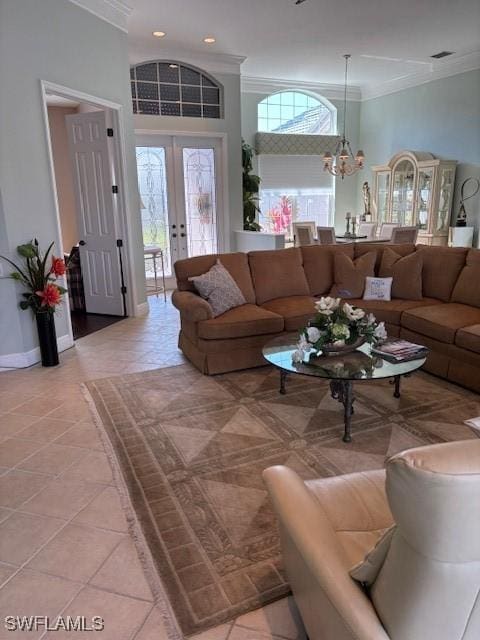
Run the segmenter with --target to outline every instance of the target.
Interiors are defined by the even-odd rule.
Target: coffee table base
[[[342,440],[345,442],[351,442],[352,439],[351,434],[351,418],[353,414],[353,404],[354,400],[353,391],[353,382],[349,380],[332,380],[330,383],[330,389],[332,398],[337,400],[344,406],[344,434]]]
[[[337,379],[330,381],[330,390],[332,398],[339,401],[344,406],[344,434],[342,440],[347,443],[352,442],[351,429],[351,420],[354,413],[353,404],[355,400],[353,393],[353,380],[347,380]],[[280,368],[280,387],[279,392],[283,395],[287,394],[285,385],[288,373]],[[393,396],[400,399],[400,387],[401,375],[394,376],[391,382],[394,386],[394,391]],[[407,377],[409,374],[405,374]]]

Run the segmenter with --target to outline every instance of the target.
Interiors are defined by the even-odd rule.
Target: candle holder
[[[352,218],[352,235],[354,238],[356,234],[356,230],[357,222],[356,218]]]
[[[351,237],[350,228],[350,217],[346,217],[346,226],[345,237]]]

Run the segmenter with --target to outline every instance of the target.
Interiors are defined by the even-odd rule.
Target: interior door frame
[[[47,95],[52,94],[85,103],[108,110],[107,115],[107,123],[109,113],[112,120],[111,125],[118,134],[113,137],[113,166],[115,178],[118,186],[117,211],[118,215],[119,235],[124,241],[124,251],[122,255],[125,281],[127,288],[125,299],[128,316],[142,315],[148,311],[148,302],[143,305],[138,305],[138,292],[133,271],[134,255],[132,240],[133,235],[129,213],[130,192],[127,180],[125,125],[124,105],[112,101],[45,80],[40,79],[43,113],[48,153],[50,178],[56,219],[57,246],[63,256],[64,250],[61,229],[61,221],[53,159],[53,154],[48,117]],[[71,347],[74,343],[70,309],[69,304],[65,304]]]
[[[220,169],[219,202],[217,204],[218,209],[217,220],[217,233],[218,253],[228,252],[230,249],[229,237],[230,239],[230,215],[229,202],[227,144],[228,142],[228,135],[224,132],[212,132],[206,131],[198,132],[174,130],[165,130],[135,129],[135,137],[145,139],[149,137],[156,138],[154,137],[165,138],[166,137],[216,139],[220,139],[218,165]]]

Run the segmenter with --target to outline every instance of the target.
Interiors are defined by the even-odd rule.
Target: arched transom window
[[[258,131],[263,132],[297,134],[319,134],[326,135],[335,133],[335,118],[334,110],[315,97],[302,92],[292,91],[284,91],[270,95],[258,104]]]
[[[133,108],[133,112],[137,114],[193,117],[204,118],[221,118],[223,109],[223,93],[221,85],[206,73],[187,65],[172,61],[156,61],[132,66],[130,71]]]

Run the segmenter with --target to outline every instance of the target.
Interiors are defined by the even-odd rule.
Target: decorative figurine
[[[362,190],[364,205],[364,212],[360,218],[362,222],[367,221],[367,215],[369,220],[371,217],[371,209],[370,211],[371,203],[371,196],[370,189],[369,185],[367,181],[365,181],[362,186]]]
[[[464,205],[465,201],[475,196],[479,192],[480,188],[480,182],[477,178],[469,177],[462,183],[461,188],[460,207],[457,216],[456,227],[465,227],[467,223],[467,213]],[[470,195],[465,196],[465,191],[466,185],[471,181],[475,182],[475,187]]]

